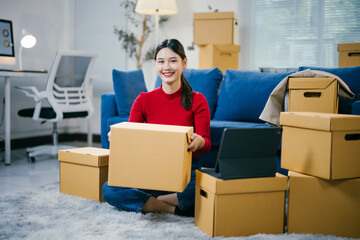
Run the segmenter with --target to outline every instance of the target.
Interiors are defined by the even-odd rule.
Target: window
[[[323,67],[338,67],[338,60],[337,43],[343,43],[360,42],[360,1],[356,0],[254,0],[248,5],[251,9],[251,28],[252,50],[251,68],[258,69],[261,67],[279,67],[296,68],[301,65]]]

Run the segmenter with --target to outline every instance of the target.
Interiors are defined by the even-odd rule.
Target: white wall
[[[120,6],[120,0],[109,0],[103,1],[87,0],[1,0],[0,17],[4,19],[12,19],[16,43],[18,48],[22,28],[26,28],[30,32],[37,36],[38,44],[32,49],[23,50],[23,69],[40,69],[44,68],[49,70],[57,49],[71,49],[95,52],[99,55],[96,60],[93,72],[98,78],[93,80],[93,98],[95,113],[91,119],[94,134],[100,134],[100,116],[101,94],[113,91],[112,82],[112,69],[125,70],[134,70],[136,66],[134,61],[128,58],[114,32],[114,26],[127,29],[127,20],[124,16],[124,11]],[[245,15],[240,20],[240,45],[250,38],[242,33],[246,28],[246,13],[241,13],[241,5],[247,1],[229,0],[220,1],[210,0],[193,1],[189,0],[177,0],[178,14],[172,16],[159,31],[159,39],[176,38],[181,41],[185,48],[187,55],[189,68],[198,68],[198,49],[195,45],[195,50],[190,51],[186,49],[193,44],[193,12],[209,12],[208,5],[220,11],[233,11],[238,12],[240,16]],[[20,93],[12,89],[12,134],[14,138],[32,135],[42,135],[46,126],[48,134],[51,128],[50,124],[41,125],[30,120],[18,117],[16,113],[19,109],[32,106],[31,102]],[[146,84],[149,90],[153,89],[156,76],[153,62],[147,62],[143,67]],[[66,120],[59,131],[69,131],[86,132],[85,121]],[[23,79],[14,79],[10,85],[34,85],[42,88],[45,83],[45,79],[28,79],[25,83]],[[155,44],[154,35],[148,39],[148,44]],[[240,61],[240,68],[246,68],[246,63]],[[0,137],[4,135],[4,125],[0,130]],[[3,80],[0,79],[0,86],[3,90]],[[3,91],[0,91],[0,98],[3,99]],[[242,48],[240,54],[240,59],[242,58],[242,51],[246,51]]]
[[[75,48],[79,50],[95,52],[98,56],[95,62],[93,74],[99,77],[93,80],[93,100],[95,111],[94,115],[92,117],[92,127],[94,133],[100,133],[100,120],[101,94],[108,92],[113,92],[112,79],[112,71],[114,68],[120,70],[127,70],[127,57],[114,33],[114,25],[124,28],[127,26],[123,9],[119,6],[120,0],[109,0],[100,2],[97,0],[75,0]],[[85,131],[86,129],[84,125],[80,131]]]

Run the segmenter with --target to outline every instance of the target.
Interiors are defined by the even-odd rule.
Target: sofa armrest
[[[352,105],[352,114],[355,115],[360,115],[360,100],[355,101]]]
[[[101,144],[102,148],[109,148],[109,144],[107,134],[109,130],[107,126],[107,120],[110,118],[118,115],[116,106],[115,97],[115,93],[106,93],[101,95]]]

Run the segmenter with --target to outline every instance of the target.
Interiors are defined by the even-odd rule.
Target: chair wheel
[[[35,162],[35,157],[32,157],[28,156],[28,162],[33,163]]]

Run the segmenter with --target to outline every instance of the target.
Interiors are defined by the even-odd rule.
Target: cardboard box
[[[194,25],[194,45],[219,44],[230,44],[239,45],[239,34],[238,15],[233,12],[210,12],[206,13],[194,13],[193,17]]]
[[[230,180],[222,180],[197,170],[196,175],[195,210],[195,225],[211,237],[218,236],[230,237],[231,236],[245,236],[260,233],[279,234],[284,232],[285,191],[287,188],[287,177],[279,174],[275,177],[257,178],[253,178]]]
[[[174,126],[166,125],[124,122],[111,126],[110,156],[109,165],[109,179],[108,184],[111,186],[116,186],[177,192],[182,192],[190,181],[191,171],[192,153],[187,151],[188,146],[190,142],[190,137],[193,132],[193,127]]]
[[[282,112],[280,116],[280,123],[283,127],[281,154],[281,167],[286,169],[327,179],[336,179],[355,178],[360,177],[360,116],[339,114]]]
[[[343,44],[338,44],[339,60],[339,67],[349,67],[360,66],[360,43],[345,43]]]
[[[104,202],[102,191],[102,186],[107,180],[108,176],[108,172],[109,150],[100,148],[89,147],[77,148],[58,151],[58,159],[60,162],[60,192],[71,195]]]
[[[338,93],[339,89],[337,80],[334,78],[289,78],[288,86],[289,92],[289,99],[288,112],[313,112],[334,113],[338,113]]]
[[[287,223],[288,233],[299,233],[333,235],[344,237],[360,238],[360,178],[343,180],[326,180],[311,176],[293,172],[289,172],[289,187],[288,208]]]
[[[217,67],[225,74],[226,69],[238,69],[240,45],[222,44],[209,44],[205,45],[199,46],[199,68],[202,69]]]

